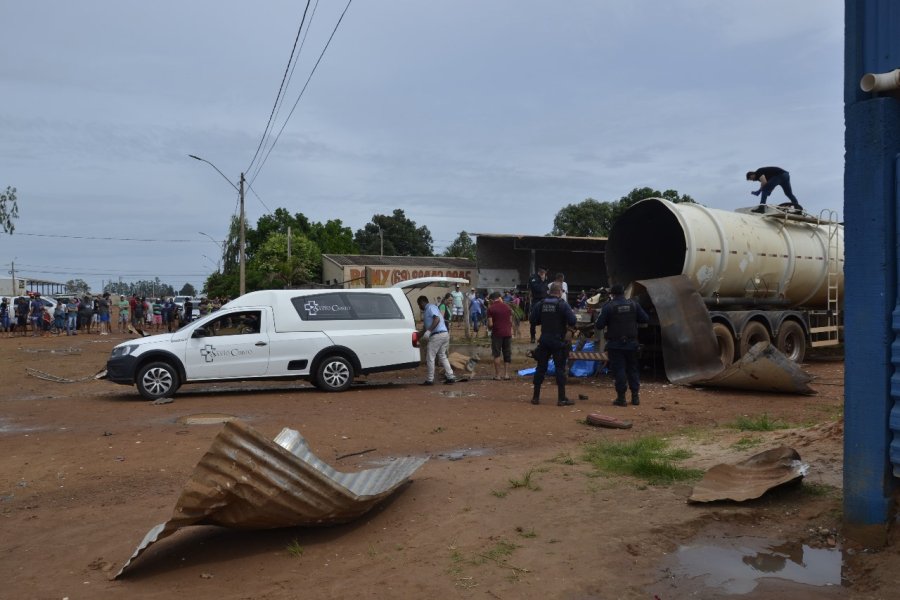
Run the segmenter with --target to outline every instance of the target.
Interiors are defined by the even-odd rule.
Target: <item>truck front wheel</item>
[[[728,367],[734,362],[735,354],[735,340],[729,328],[725,325],[721,323],[713,323],[713,330],[719,349],[720,358],[724,366]]]
[[[740,343],[740,357],[745,356],[750,349],[759,342],[771,342],[771,337],[765,325],[757,321],[750,321],[745,327],[742,333]]]
[[[776,348],[780,351],[788,358],[797,364],[801,364],[804,360],[807,348],[807,341],[805,333],[801,325],[793,321],[788,321],[781,324],[776,341]]]
[[[179,387],[179,378],[176,369],[166,362],[151,362],[140,369],[136,382],[138,390],[142,397],[148,400],[154,400],[165,397],[171,397]]]

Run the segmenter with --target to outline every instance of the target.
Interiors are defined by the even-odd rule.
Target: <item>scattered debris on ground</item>
[[[803,371],[801,367],[779,351],[769,342],[761,342],[756,344],[738,361],[713,378],[696,382],[707,386],[770,392],[783,392],[812,395],[818,393],[808,385],[815,378]]]
[[[733,465],[721,464],[712,467],[694,488],[689,500],[691,502],[708,502],[724,500],[743,501],[758,498],[773,488],[802,479],[807,473],[808,465],[802,463],[798,452],[791,448],[783,446],[757,454],[746,460]]]

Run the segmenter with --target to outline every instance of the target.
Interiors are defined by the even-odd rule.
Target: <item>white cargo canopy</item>
[[[448,283],[468,284],[468,280],[463,278],[439,277],[424,277],[398,282],[390,287],[413,290],[411,289],[423,289],[433,284]]]

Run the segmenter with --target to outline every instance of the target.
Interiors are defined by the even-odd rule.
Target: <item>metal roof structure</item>
[[[331,254],[322,254],[323,257],[340,266],[394,266],[417,267],[440,267],[461,269],[469,269],[474,268],[476,262],[466,258],[444,257],[419,257],[397,256],[363,255]]]
[[[476,237],[513,240],[514,249],[523,250],[568,251],[579,252],[604,252],[607,238],[603,237],[548,236],[509,234],[475,233],[471,235]]]

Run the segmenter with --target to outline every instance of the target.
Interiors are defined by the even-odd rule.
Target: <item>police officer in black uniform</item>
[[[555,282],[550,285],[549,296],[534,305],[530,320],[533,329],[536,324],[541,325],[541,334],[535,356],[538,362],[534,377],[534,393],[531,404],[539,404],[540,388],[545,376],[550,358],[553,358],[555,365],[555,375],[558,387],[558,406],[570,406],[576,404],[565,396],[566,372],[566,364],[570,343],[564,339],[568,328],[576,324],[577,318],[568,303],[561,299],[562,286]]]
[[[537,273],[533,274],[529,280],[529,285],[530,299],[532,311],[538,303],[547,297],[548,293],[548,287],[546,282],[547,268],[544,266],[540,266]],[[531,343],[535,343],[536,339],[536,326],[532,320],[530,328]]]
[[[613,298],[602,309],[595,326],[598,331],[606,327],[607,352],[609,357],[609,369],[614,372],[617,397],[612,404],[619,406],[627,406],[625,395],[626,389],[631,388],[631,403],[639,406],[639,374],[637,357],[638,345],[637,323],[648,323],[649,317],[638,303],[625,297],[623,284],[614,284],[610,291]]]

